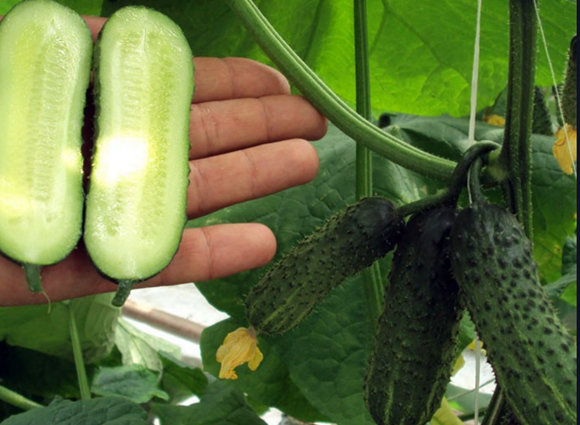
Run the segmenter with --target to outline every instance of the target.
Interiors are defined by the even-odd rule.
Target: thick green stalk
[[[0,386],[0,400],[1,400],[11,405],[23,410],[30,410],[43,406],[5,387]]]
[[[82,352],[82,348],[78,332],[72,303],[74,301],[68,301],[66,302],[69,313],[69,332],[70,334],[74,358],[81,397],[82,400],[87,400],[91,398],[90,387],[88,381]]]
[[[378,128],[360,116],[341,99],[310,69],[275,30],[251,0],[226,0],[231,8],[261,48],[289,79],[309,100],[316,107],[341,130],[359,143],[399,165],[423,175],[445,181],[450,179],[455,163],[446,159],[427,153],[404,142]]]
[[[370,82],[369,59],[367,27],[366,0],[354,0],[354,24],[355,46],[356,80],[356,109],[358,114],[369,122],[372,118]],[[373,325],[377,323],[382,310],[383,284],[379,265],[376,261],[368,268],[364,270],[364,287],[370,319]],[[373,196],[372,165],[372,152],[357,142],[356,151],[356,193],[357,199]]]
[[[503,149],[501,154],[500,161],[508,173],[508,199],[512,211],[523,225],[528,237],[532,240],[532,230],[531,142],[533,111],[534,86],[537,40],[537,17],[532,0],[510,0],[510,27],[509,66],[506,123]]]

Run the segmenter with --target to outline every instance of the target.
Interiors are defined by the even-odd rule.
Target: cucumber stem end
[[[138,281],[132,280],[120,280],[118,283],[118,288],[114,297],[111,304],[117,307],[122,307],[129,296],[131,291],[132,286]]]
[[[28,287],[31,292],[38,293],[43,293],[44,291],[42,286],[41,277],[41,266],[27,263],[21,264],[25,274]]]

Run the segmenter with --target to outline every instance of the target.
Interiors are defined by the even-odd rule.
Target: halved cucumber
[[[50,0],[26,0],[15,6],[0,23],[0,252],[24,267],[31,291],[42,291],[40,280],[40,266],[53,264],[65,258],[74,248],[81,234],[83,204],[81,138],[86,90],[89,82],[93,43],[90,31],[83,19],[74,11]]]
[[[91,259],[98,270],[105,276],[120,285],[114,303],[120,306],[128,295],[131,285],[155,275],[168,265],[178,249],[186,219],[186,204],[189,170],[189,123],[190,107],[193,90],[193,66],[191,50],[180,28],[165,15],[144,7],[125,7],[113,14],[100,33],[95,52],[95,93],[97,134],[86,206],[84,240]]]

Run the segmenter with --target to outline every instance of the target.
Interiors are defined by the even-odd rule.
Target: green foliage
[[[93,383],[91,390],[94,394],[102,396],[119,396],[127,398],[138,404],[145,403],[156,397],[160,398],[164,400],[168,400],[169,396],[166,392],[159,389],[158,386],[161,379],[161,373],[151,370],[139,365],[135,364],[115,367],[101,367],[96,374]]]
[[[12,417],[4,421],[1,425],[126,425],[147,425],[147,414],[140,406],[126,399],[118,397],[106,397],[102,398],[74,402],[57,398],[47,407],[35,409]]]
[[[469,108],[469,90],[475,33],[476,3],[469,0],[461,0],[448,3],[426,2],[419,7],[412,7],[407,0],[388,1],[368,0],[368,36],[370,49],[371,95],[373,111],[385,110],[424,115],[436,115],[447,113],[454,115],[467,115]],[[355,105],[354,48],[352,2],[347,0],[261,0],[255,2],[279,33],[321,78],[346,101]],[[183,28],[196,56],[243,56],[270,63],[251,38],[242,28],[224,2],[207,0],[184,3],[178,0],[105,0],[102,4],[102,16],[108,16],[120,7],[130,4],[141,4],[153,7],[167,14]],[[504,0],[489,0],[483,8],[478,103],[479,107],[490,106],[505,86],[507,78],[507,49],[508,45],[507,4]],[[569,39],[576,31],[575,4],[565,0],[555,0],[541,3],[540,14],[557,76],[563,75]],[[543,54],[538,54],[537,84],[544,87],[552,84],[549,68]]]
[[[0,343],[0,380],[2,384],[20,393],[25,394],[35,399],[42,398],[50,400],[56,393],[65,398],[79,398],[80,396],[75,366],[73,362],[59,357],[51,356],[32,350],[10,346],[5,343]],[[94,366],[89,366],[87,372],[90,380],[93,376]]]
[[[0,308],[0,339],[11,345],[27,348],[51,355],[72,359],[72,349],[70,343],[68,306],[63,303],[53,303],[49,306],[43,305],[20,307]],[[105,294],[78,299],[71,302],[75,317],[83,350],[83,354],[86,362],[91,363],[105,357],[110,351],[113,346],[113,339],[120,310],[111,305],[111,295]]]
[[[201,369],[192,367],[172,356],[166,353],[160,352],[159,356],[161,360],[163,368],[163,373],[161,383],[162,389],[170,395],[170,400],[174,403],[180,402],[194,395],[199,397],[201,395],[208,383],[208,379]]]
[[[152,411],[160,417],[162,425],[211,425],[215,424],[234,425],[265,425],[265,422],[261,420],[247,403],[242,392],[223,382],[217,381],[207,386],[201,397],[201,402],[187,406],[170,406],[159,404],[152,404]]]
[[[255,372],[251,372],[244,366],[236,370],[240,379],[232,382],[233,386],[247,394],[264,405],[275,407],[293,416],[307,421],[324,420],[324,416],[316,410],[304,396],[298,387],[293,381],[289,373],[287,364],[281,361],[279,356],[266,341],[261,341],[259,347],[264,355],[264,360]],[[230,318],[205,329],[203,333],[201,342],[202,358],[205,370],[214,376],[218,376],[220,367],[215,358],[217,350],[227,334],[242,326]]]

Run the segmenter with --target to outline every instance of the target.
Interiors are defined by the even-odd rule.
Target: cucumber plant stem
[[[456,204],[461,191],[465,185],[467,175],[473,163],[483,155],[500,147],[500,145],[490,141],[482,141],[474,144],[467,150],[455,168],[451,182],[447,188],[433,195],[402,206],[397,209],[399,215],[403,217],[413,214],[431,207],[446,203],[449,204]]]
[[[354,0],[354,25],[356,77],[356,110],[360,116],[370,122],[372,118],[370,81],[369,58],[367,27],[366,0]],[[363,271],[364,281],[364,289],[367,300],[370,321],[373,326],[377,323],[382,309],[383,287],[379,263],[375,261],[371,266]],[[356,195],[357,199],[373,195],[373,181],[372,152],[358,142],[356,148]]]
[[[425,176],[445,181],[449,180],[456,164],[452,161],[427,153],[404,142],[388,134],[360,116],[326,85],[290,47],[271,25],[251,0],[226,0],[230,7],[260,47],[288,78],[309,100],[320,111],[335,125],[346,134],[361,144],[395,163]]]
[[[43,406],[15,392],[3,386],[0,386],[0,400],[1,400],[11,405],[23,410],[30,410]]]
[[[78,332],[73,306],[73,301],[66,301],[69,314],[69,332],[70,334],[74,360],[76,368],[81,398],[83,400],[87,400],[91,398],[90,387],[88,381],[82,352],[82,348]]]
[[[527,0],[510,0],[509,5],[510,37],[509,48],[509,65],[507,95],[507,106],[504,142],[500,158],[501,162],[508,173],[507,183],[513,196],[509,196],[510,208],[522,224],[529,239],[532,240],[532,199],[531,176],[531,142],[535,70],[537,39],[537,17],[534,7],[534,2]]]

